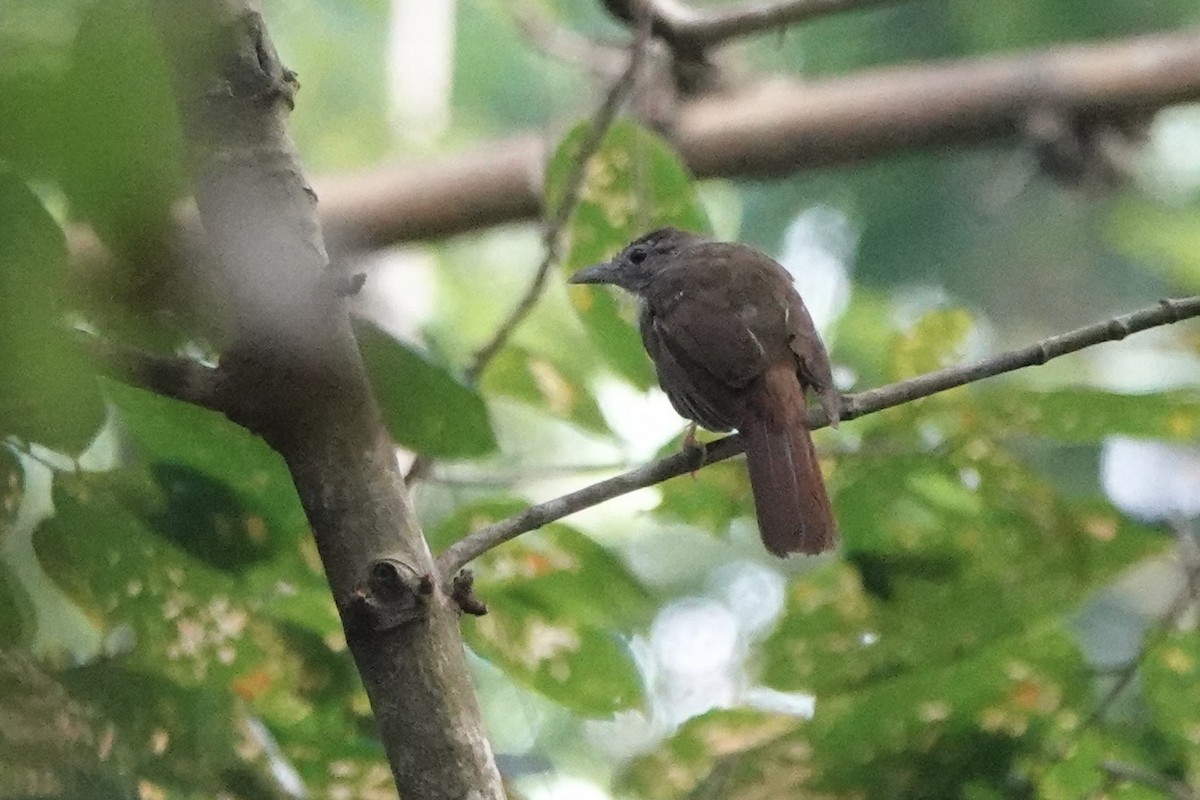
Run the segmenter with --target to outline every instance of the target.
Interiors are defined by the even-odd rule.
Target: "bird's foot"
[[[689,424],[687,432],[683,440],[682,447],[683,451],[693,451],[695,466],[689,473],[693,479],[696,479],[696,472],[703,464],[706,459],[706,452],[707,448],[705,443],[699,441],[696,437],[696,433],[698,424],[694,421]]]

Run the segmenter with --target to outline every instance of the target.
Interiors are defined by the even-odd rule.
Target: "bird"
[[[806,419],[807,393],[811,389],[834,427],[840,419],[841,397],[833,381],[830,358],[790,274],[770,256],[744,244],[716,241],[699,234],[668,227],[652,231],[631,242],[610,261],[583,268],[569,278],[572,284],[612,284],[639,298],[638,328],[662,388],[678,414],[714,432],[739,431],[743,440],[759,530],[766,550],[781,558],[793,553],[817,554],[837,546],[837,526]]]

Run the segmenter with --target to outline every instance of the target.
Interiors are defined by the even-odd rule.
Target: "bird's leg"
[[[698,426],[698,422],[690,421],[689,425],[683,441],[683,450],[689,450],[693,449],[697,451],[697,467],[689,472],[694,480],[696,477],[696,472],[703,463],[706,455],[706,445],[695,437]]]

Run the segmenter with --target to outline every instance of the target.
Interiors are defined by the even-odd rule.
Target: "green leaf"
[[[1077,722],[1082,710],[1091,703],[1090,677],[1070,636],[1056,625],[1004,640],[937,669],[915,672],[866,690],[818,701],[815,719],[774,748],[776,758],[787,747],[805,744],[812,749],[816,788],[849,792],[856,786],[874,786],[873,798],[908,798],[912,786],[934,797],[969,796],[969,785],[1002,785],[1054,751],[1046,743],[1057,743]]]
[[[974,327],[974,322],[970,314],[962,309],[943,309],[927,313],[905,334],[897,337],[892,344],[891,370],[893,379],[900,380],[934,371],[953,364],[961,360],[968,335]]]
[[[633,763],[625,781],[640,796],[664,800],[684,796],[708,796],[729,798],[869,795],[886,800],[919,797],[990,797],[977,792],[1031,778],[1040,765],[1050,760],[1078,722],[1080,710],[1091,698],[1088,674],[1072,641],[1064,631],[1053,627],[1010,638],[941,667],[912,673],[847,693],[817,696],[815,717],[808,722],[746,712],[720,712],[693,720],[656,753]]]
[[[0,386],[0,437],[10,435],[74,453],[82,449],[99,429],[105,415],[95,378],[60,317],[58,294],[66,261],[66,248],[61,230],[33,194],[17,176],[0,168],[0,343]]]
[[[639,334],[632,321],[633,313],[623,314],[619,309],[618,301],[607,287],[594,287],[572,286],[571,290],[575,307],[580,314],[598,351],[612,369],[623,378],[635,386],[644,390],[655,385],[655,373],[651,362],[645,351]]]
[[[63,105],[67,116],[61,124],[68,137],[64,150],[63,186],[71,200],[73,212],[86,219],[114,252],[128,260],[128,277],[147,291],[150,271],[159,272],[171,262],[165,242],[171,231],[171,206],[187,186],[181,132],[167,65],[145,7],[132,0],[101,0],[88,7],[81,22],[73,49],[68,102]]]
[[[669,225],[702,233],[710,232],[709,223],[698,198],[692,178],[676,152],[664,139],[629,120],[619,120],[610,127],[590,162],[567,227],[569,246],[562,267],[568,272],[608,258],[624,244],[650,230]],[[547,165],[546,186],[547,208],[556,213],[568,187],[567,183],[591,125],[590,121],[578,124],[565,138]]]
[[[998,431],[1039,435],[1066,442],[1098,442],[1108,436],[1123,435],[1133,437],[1193,441],[1200,435],[1200,393],[1192,389],[1133,395],[1082,387],[1075,387],[1050,391],[1037,391],[1014,385],[1003,385],[997,388],[978,391],[979,411]]]
[[[160,784],[221,793],[228,785],[226,775],[245,760],[236,749],[247,721],[244,710],[239,708],[234,696],[214,685],[183,686],[153,673],[127,668],[112,660],[101,660],[85,667],[65,673],[63,677],[73,695],[101,713],[109,725],[114,725],[122,747],[132,755],[139,778]],[[265,775],[267,764],[259,763],[259,771]]]
[[[910,455],[843,461],[838,470],[840,489],[834,499],[846,543],[847,563],[831,564],[795,583],[789,595],[787,616],[766,646],[766,677],[776,688],[823,692],[842,691],[912,673],[956,659],[1067,613],[1079,600],[1139,558],[1159,550],[1165,543],[1164,538],[1127,520],[1109,506],[1098,502],[1064,502],[1021,464],[975,446],[982,456],[973,460],[965,453]],[[975,470],[978,487],[964,486],[959,469]]]
[[[1115,762],[1143,766],[1154,762],[1153,753],[1130,742],[1117,740],[1105,732],[1092,729],[1068,737],[1058,759],[1047,767],[1037,778],[1038,796],[1050,800],[1075,800],[1082,797],[1109,797],[1115,800],[1162,800],[1163,795],[1155,789],[1136,783],[1111,779],[1104,769],[1106,764]]]
[[[1194,205],[1174,207],[1158,202],[1128,201],[1115,205],[1109,224],[1108,233],[1117,250],[1137,263],[1147,263],[1160,269],[1175,286],[1185,287],[1189,292],[1200,286],[1200,223]]]
[[[578,364],[555,358],[551,355],[535,353],[521,347],[509,346],[500,352],[484,374],[481,388],[486,394],[511,398],[549,412],[552,416],[570,421],[585,429],[601,433],[609,433],[609,428],[586,382],[587,374]]]
[[[116,382],[104,381],[105,393],[116,410],[122,433],[148,463],[151,474],[170,500],[154,527],[182,527],[173,537],[177,543],[200,557],[222,559],[230,556],[198,553],[199,548],[217,549],[232,548],[253,559],[308,539],[309,526],[283,459],[259,438],[217,413]],[[208,539],[200,532],[207,526],[223,531],[210,534],[219,537],[234,536],[248,540],[237,544],[232,538]],[[190,523],[184,518],[190,515],[197,519]],[[234,557],[230,563],[240,563],[243,559]]]
[[[474,563],[476,595],[489,605],[489,614],[464,623],[464,636],[475,651],[500,667],[511,678],[586,716],[603,716],[641,703],[644,685],[621,634],[648,622],[653,607],[645,590],[614,555],[571,527],[554,523],[493,550]],[[468,531],[520,511],[525,505],[515,500],[491,500],[463,508],[445,522],[435,537],[442,542],[462,537]]]
[[[584,266],[610,258],[627,243],[648,231],[669,225],[698,232],[709,232],[710,226],[697,195],[692,178],[671,146],[658,136],[627,120],[613,123],[588,165],[576,204],[565,227],[568,245],[561,265],[568,274]],[[571,287],[571,300],[612,369],[635,385],[645,389],[654,384],[654,375],[635,330],[629,324],[630,314],[621,315],[607,288]],[[591,123],[578,124],[562,142],[547,166],[546,191],[547,207],[553,211],[563,202],[570,178]]]
[[[212,567],[239,575],[247,592],[263,601],[262,613],[274,619],[302,625],[324,636],[341,631],[304,512],[283,460],[260,439],[219,414],[115,382],[105,382],[106,393],[117,412],[123,436],[148,465],[147,473],[166,500],[145,516],[150,530]]]
[[[259,763],[240,754],[244,707],[268,725],[287,732],[297,753],[324,753],[362,739],[361,689],[340,636],[331,600],[315,569],[305,569],[294,550],[284,549],[246,573],[234,575],[189,552],[154,528],[173,500],[149,470],[130,468],[118,472],[56,477],[55,516],[38,529],[33,541],[43,569],[101,629],[114,660],[100,662],[78,681],[79,696],[104,707],[123,732],[134,739],[146,773],[185,785],[224,787],[231,769],[249,769]],[[157,754],[143,736],[167,731],[166,749]],[[310,613],[311,620],[286,619]],[[204,750],[205,759],[192,752],[197,746]],[[314,600],[323,591],[324,609]]]
[[[724,462],[707,466],[691,475],[683,475],[659,484],[662,500],[655,512],[657,516],[693,525],[708,531],[722,533],[733,519],[753,514],[752,498],[744,463],[740,461]]]
[[[78,23],[77,18],[87,0],[59,0],[49,3],[38,0],[7,0],[4,16],[0,20],[0,79],[11,77],[28,78],[35,73],[62,73],[69,58],[71,41]]]
[[[792,716],[741,709],[711,711],[687,721],[668,741],[655,752],[632,762],[617,784],[622,796],[628,794],[653,800],[674,800],[681,797],[726,797],[722,789],[727,772],[720,765],[735,764],[748,753],[777,740],[803,723]]]
[[[1197,694],[1197,687],[1200,683],[1200,631],[1175,631],[1150,649],[1142,666],[1142,679],[1146,700],[1156,723],[1155,730],[1170,745],[1186,767],[1190,781],[1194,786],[1200,778],[1200,747],[1196,744],[1200,738],[1200,698]]]
[[[457,380],[447,369],[369,323],[361,322],[355,326],[359,345],[388,429],[398,444],[423,454],[440,457],[463,457],[480,455],[494,451],[497,446],[485,403],[479,393]]]

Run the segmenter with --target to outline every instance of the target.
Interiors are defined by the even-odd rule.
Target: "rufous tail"
[[[745,422],[740,429],[745,445],[750,480],[761,537],[767,549],[781,558],[796,552],[816,554],[832,548],[837,540],[836,526],[811,435],[805,423],[806,409],[804,393],[794,370],[783,366],[770,368],[760,379],[752,395]]]

